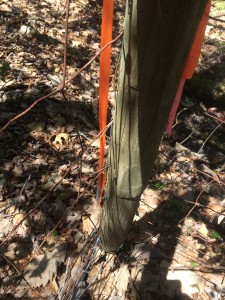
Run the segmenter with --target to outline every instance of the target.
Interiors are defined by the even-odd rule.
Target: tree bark
[[[107,251],[115,251],[125,240],[132,223],[133,218],[138,206],[140,197],[148,182],[170,111],[197,29],[206,6],[207,0],[128,0],[126,10],[123,43],[121,51],[121,57],[117,100],[110,149],[110,163],[106,191],[106,198],[103,209],[103,216],[101,228],[101,239],[102,247]]]

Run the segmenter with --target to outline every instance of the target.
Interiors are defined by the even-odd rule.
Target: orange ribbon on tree
[[[176,114],[180,101],[184,85],[186,79],[190,79],[192,76],[198,63],[204,38],[206,28],[210,10],[211,4],[211,0],[208,0],[208,2],[206,6],[204,14],[198,28],[193,45],[192,46],[181,80],[175,98],[169,117],[166,130],[168,134],[168,136],[171,136],[172,130],[172,128]]]
[[[104,161],[104,153],[106,138],[106,125],[107,121],[108,101],[109,82],[110,76],[110,64],[111,48],[110,44],[105,50],[101,52],[100,57],[100,71],[99,94],[99,125],[101,134],[100,141],[100,148],[99,171],[97,197],[98,201],[101,205],[102,197],[106,180],[106,173],[103,169]],[[113,14],[114,0],[103,0],[102,18],[101,41],[101,48],[103,47],[112,40],[112,34]]]

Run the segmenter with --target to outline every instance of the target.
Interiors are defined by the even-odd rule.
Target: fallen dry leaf
[[[203,222],[200,226],[200,229],[199,227],[198,232],[202,234],[204,237],[208,237],[208,230],[205,224]]]
[[[89,234],[95,229],[99,226],[100,222],[100,218],[101,214],[102,211],[100,206],[99,206],[97,201],[93,198],[92,197],[91,204],[86,210],[85,208],[86,213],[87,214],[82,217],[83,225],[83,231],[89,233]]]
[[[35,288],[36,287],[45,286],[48,282],[52,280],[53,277],[56,273],[57,269],[61,264],[64,261],[66,253],[66,245],[62,243],[63,244],[57,245],[53,251],[52,251],[38,256],[29,263],[25,270],[25,278],[30,285]]]
[[[53,137],[51,139],[52,144],[56,149],[60,149],[64,148],[63,149],[67,147],[69,139],[69,135],[66,133],[59,133],[61,134],[53,135]]]

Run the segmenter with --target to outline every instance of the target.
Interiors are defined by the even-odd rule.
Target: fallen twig
[[[225,124],[225,121],[221,120],[221,119],[214,116],[205,112],[202,112],[209,117],[210,117],[220,122],[221,123]]]
[[[0,255],[15,269],[19,276],[20,274],[21,276],[21,273],[19,269],[12,263],[8,257],[1,253]]]
[[[48,94],[40,98],[35,101],[26,109],[22,112],[11,119],[0,129],[0,135],[13,123],[17,120],[19,119],[26,114],[34,107],[39,103],[44,100],[54,95],[59,92],[61,92],[63,88],[63,84],[61,82],[58,87]],[[65,85],[67,85],[69,83],[76,77],[94,61],[100,54],[100,53],[104,51],[107,47],[115,42],[122,36],[123,32],[121,32],[117,37],[108,43],[95,55],[81,68],[79,70],[69,77],[69,79],[65,81]]]
[[[199,194],[196,199],[195,202],[195,204],[193,206],[184,218],[182,218],[179,222],[179,224],[183,222],[191,213],[198,204],[198,201],[200,197],[205,190],[203,189]]]

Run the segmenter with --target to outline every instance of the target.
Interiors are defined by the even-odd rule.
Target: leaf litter
[[[89,143],[98,136],[97,108],[98,104],[98,65],[95,61],[89,69],[79,75],[66,88],[66,96],[69,100],[72,116],[68,112],[68,108],[59,95],[55,95],[37,106],[22,119],[7,129],[1,138],[0,196],[0,275],[1,279],[0,296],[8,298],[37,299],[71,299],[74,295],[81,299],[169,299],[177,297],[181,299],[223,299],[225,291],[224,281],[225,267],[224,226],[225,206],[224,146],[223,148],[224,124],[209,137],[219,122],[206,116],[200,105],[187,93],[182,101],[172,139],[163,138],[152,179],[141,197],[140,205],[127,241],[115,254],[107,254],[98,248],[98,233],[101,211],[95,200],[96,184],[96,172],[98,168],[99,140],[95,140],[90,148]],[[0,81],[1,125],[58,84],[62,74],[62,58],[65,18],[65,10],[60,1],[46,1],[38,2],[16,1],[10,2],[2,1],[0,7],[2,22],[0,29],[4,34],[1,49],[1,60],[9,66],[4,74],[5,81]],[[95,1],[71,1],[69,25],[68,73],[75,72],[98,51],[101,17],[101,5]],[[124,2],[116,3],[114,32],[118,32],[123,20]],[[112,65],[114,75],[120,47],[119,41],[113,48]],[[207,108],[207,113],[224,121],[224,112],[216,108]],[[113,81],[110,88],[110,104],[115,106]],[[219,35],[210,28],[208,33],[212,38]],[[82,152],[82,163],[77,158]],[[203,51],[210,51],[208,44]]]

